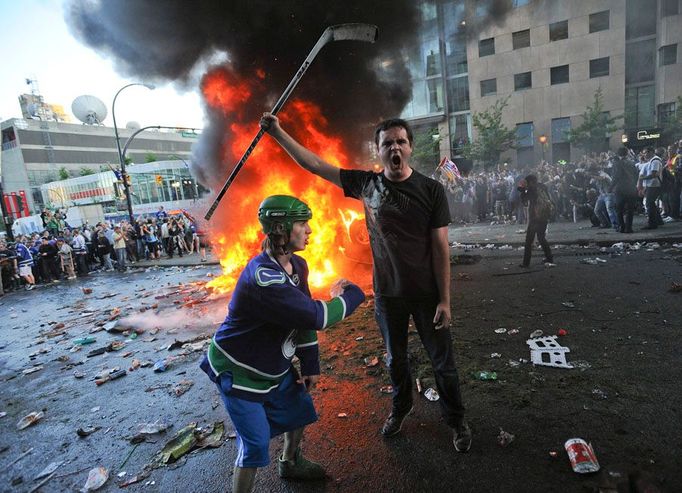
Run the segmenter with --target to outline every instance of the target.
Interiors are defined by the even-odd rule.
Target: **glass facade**
[[[646,86],[634,87],[626,88],[625,95],[625,124],[626,128],[637,129],[652,127],[654,125],[655,91],[654,85],[648,85]]]

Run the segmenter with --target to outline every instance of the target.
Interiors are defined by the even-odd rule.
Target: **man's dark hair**
[[[645,149],[645,151],[652,153],[656,152],[655,151],[653,146],[646,146]]]
[[[625,146],[620,146],[616,152],[616,153],[619,157],[623,158],[627,156],[629,151],[628,150]]]
[[[396,127],[401,127],[405,129],[407,134],[408,139],[411,147],[413,144],[413,133],[411,128],[407,121],[397,118],[385,120],[379,123],[375,129],[375,144],[379,147],[379,136],[381,132]]]
[[[665,155],[666,151],[665,147],[657,147],[654,152],[657,156],[661,157]]]

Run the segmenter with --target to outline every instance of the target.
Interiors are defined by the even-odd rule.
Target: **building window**
[[[656,2],[649,0],[627,0],[626,5],[626,40],[652,35],[656,35],[657,15]]]
[[[529,2],[529,0],[512,0],[512,4],[513,8],[515,8],[527,5]]]
[[[625,125],[626,129],[638,129],[654,127],[655,94],[654,85],[626,88],[625,93],[625,109],[624,113]]]
[[[554,85],[569,82],[569,65],[561,65],[563,66],[552,67],[550,70],[551,81],[551,85]]]
[[[516,144],[517,148],[523,148],[532,147],[534,143],[533,130],[533,124],[531,121],[526,123],[520,123],[516,125]]]
[[[445,45],[446,55],[446,69],[449,76],[467,73],[468,69],[467,63],[466,44],[466,39],[464,35],[460,34],[452,34],[449,38]]]
[[[453,156],[461,154],[464,145],[470,142],[472,133],[472,118],[470,113],[453,115],[449,118],[451,142],[451,153]]]
[[[515,91],[527,89],[532,87],[532,77],[531,72],[524,72],[526,73],[515,74],[514,79]]]
[[[642,82],[653,81],[655,77],[656,63],[656,39],[648,39],[641,41],[626,43],[626,66],[625,83],[630,84]]]
[[[669,65],[677,63],[677,44],[670,45],[664,46],[659,49],[659,65],[662,66]]]
[[[603,76],[608,76],[610,72],[609,67],[609,57],[602,58],[590,60],[590,78],[602,77]]]
[[[673,15],[677,15],[679,12],[679,0],[662,0],[661,5],[661,17],[664,17]]]
[[[447,80],[448,96],[448,112],[454,112],[469,110],[469,90],[468,77],[459,77]]]
[[[589,19],[589,33],[593,33],[610,29],[609,28],[609,10],[600,12],[590,14]]]
[[[514,50],[523,48],[530,47],[530,29],[516,32],[512,33],[513,48]]]
[[[492,95],[496,94],[497,89],[496,86],[496,79],[489,79],[487,80],[482,80],[480,83],[481,97]]]
[[[659,126],[664,126],[670,122],[674,120],[676,112],[676,103],[672,102],[668,103],[659,104],[657,113]]]
[[[495,54],[494,38],[487,38],[489,39],[479,40],[479,57],[487,56]]]
[[[569,116],[564,118],[555,118],[551,120],[551,136],[553,144],[558,143],[563,143],[567,142],[567,134],[571,127],[571,122]]]
[[[568,38],[568,20],[557,22],[549,25],[549,38],[550,42],[556,41]]]

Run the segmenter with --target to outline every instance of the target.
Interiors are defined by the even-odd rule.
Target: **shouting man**
[[[454,448],[460,452],[468,451],[471,444],[471,432],[465,420],[457,370],[455,366],[450,331],[450,268],[448,235],[449,213],[445,192],[441,184],[415,171],[410,165],[414,136],[406,121],[399,119],[386,120],[375,129],[375,140],[384,169],[380,172],[340,169],[328,163],[293,139],[280,125],[278,118],[266,112],[261,119],[261,125],[289,154],[301,167],[343,189],[345,195],[362,200],[372,249],[374,266],[375,316],[387,348],[389,369],[394,390],[392,409],[380,432],[387,437],[400,433],[404,419],[413,411],[412,381],[407,358],[408,323],[411,316],[432,362],[443,415],[446,422],[453,430]]]

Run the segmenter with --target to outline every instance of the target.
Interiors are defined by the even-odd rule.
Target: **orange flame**
[[[310,223],[312,231],[306,251],[298,253],[307,260],[309,267],[309,285],[314,294],[324,296],[327,287],[339,277],[344,277],[366,289],[371,285],[371,258],[361,205],[357,200],[345,198],[341,189],[301,169],[269,136],[265,136],[259,143],[224,198],[211,225],[212,243],[222,266],[223,274],[206,285],[222,293],[232,291],[243,268],[250,259],[259,253],[263,237],[257,217],[258,206],[265,197],[275,194],[286,194],[298,197],[309,205],[314,212]],[[223,111],[232,122],[229,126],[230,134],[224,143],[225,161],[236,163],[259,130],[257,122],[244,122],[242,115],[246,105],[262,105],[263,89],[261,83],[265,73],[258,68],[248,82],[224,67],[207,74],[202,85],[205,100],[211,107]],[[349,158],[341,137],[330,135],[327,130],[328,123],[318,106],[308,101],[292,100],[279,116],[283,126],[304,145],[335,166],[347,166]],[[350,234],[351,228],[364,234]]]

